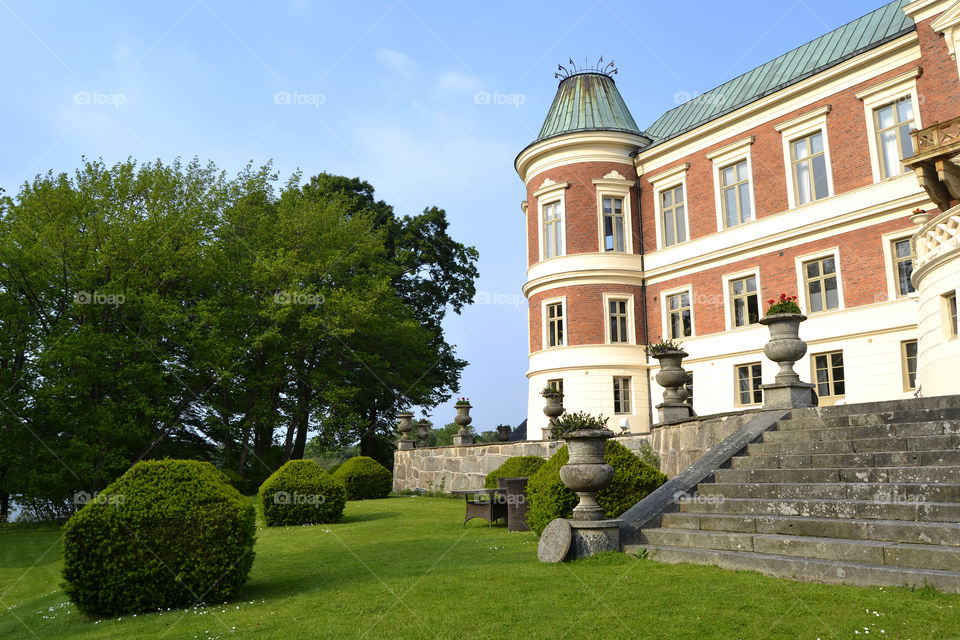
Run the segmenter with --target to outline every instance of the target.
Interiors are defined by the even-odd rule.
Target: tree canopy
[[[298,173],[281,186],[271,166],[247,167],[234,177],[199,161],[139,164],[130,160],[108,167],[101,161],[86,162],[74,175],[47,173],[24,185],[16,196],[0,198],[0,496],[11,494],[33,508],[70,511],[72,494],[103,488],[137,460],[169,456],[208,460],[247,476],[264,478],[285,460],[302,457],[310,432],[332,448],[360,442],[361,453],[390,462],[388,441],[398,412],[411,406],[433,407],[455,393],[464,363],[446,340],[440,324],[449,309],[457,313],[474,297],[477,251],[450,238],[445,211],[431,206],[418,215],[399,216],[363,181],[323,173],[304,181]]]

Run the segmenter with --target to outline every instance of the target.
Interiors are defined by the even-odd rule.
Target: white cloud
[[[443,72],[438,78],[437,83],[437,90],[442,93],[450,92],[463,93],[474,93],[480,86],[480,81],[476,76],[454,71]]]
[[[396,50],[385,48],[378,48],[375,53],[375,58],[378,63],[390,70],[406,76],[410,74],[415,64],[413,60],[405,54]]]

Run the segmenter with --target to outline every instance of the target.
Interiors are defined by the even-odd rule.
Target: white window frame
[[[880,150],[877,138],[875,119],[875,110],[910,96],[914,117],[915,129],[921,129],[919,102],[916,84],[916,80],[920,73],[920,67],[911,70],[876,84],[855,94],[863,103],[868,136],[868,140],[873,178],[874,183],[910,175],[910,171],[886,178],[882,174]]]
[[[716,212],[717,216],[717,230],[722,231],[732,227],[726,227],[724,217],[722,195],[721,170],[745,160],[748,176],[749,203],[751,210],[751,218],[749,222],[739,224],[734,226],[741,226],[757,220],[754,192],[754,178],[752,168],[751,148],[756,136],[752,135],[711,152],[706,154],[706,158],[712,161]]]
[[[911,342],[918,346],[918,339],[905,340],[900,342],[901,367],[902,373],[903,392],[915,391],[917,388],[919,365],[919,352],[918,348],[914,359],[915,368],[914,373],[914,386],[910,386],[909,381],[909,376],[908,355],[906,351],[907,344]]]
[[[597,195],[598,229],[598,249],[601,253],[610,254],[633,254],[632,234],[631,181],[621,175],[615,170],[601,177],[592,179]],[[624,220],[624,252],[606,251],[605,245],[603,201],[604,197],[618,198],[623,201],[622,209]]]
[[[545,299],[541,303],[542,335],[541,350],[545,350],[562,348],[569,345],[569,320],[566,296]],[[563,322],[563,339],[560,345],[551,346],[548,341],[549,329],[547,311],[547,306],[558,303],[562,304]]]
[[[692,291],[692,284],[687,284],[682,286],[660,292],[661,320],[661,338],[665,340],[670,339],[681,341],[696,337],[695,308],[694,299]],[[688,293],[690,301],[691,336],[685,336],[671,337],[668,330],[669,324],[668,320],[669,314],[667,303],[667,297],[681,293]]]
[[[537,231],[538,237],[538,262],[566,255],[566,222],[565,191],[569,186],[570,182],[556,182],[548,178],[546,178],[540,188],[532,193],[537,199],[538,223]],[[545,258],[544,215],[544,207],[559,201],[560,215],[560,226],[561,249],[559,255],[549,258]]]
[[[734,310],[731,297],[730,286],[732,281],[753,276],[756,278],[757,285],[758,307],[759,318],[763,318],[763,310],[764,300],[762,292],[759,267],[753,268],[734,273],[722,275],[724,312],[725,318],[725,328],[727,331],[748,329],[760,326],[759,324],[748,324],[742,327],[736,327],[734,320]]]
[[[886,274],[887,288],[885,301],[891,301],[902,299],[914,298],[919,296],[918,291],[903,295],[897,294],[897,283],[895,269],[895,258],[893,252],[893,243],[899,241],[911,239],[915,229],[910,229],[887,233],[882,235],[884,262]],[[911,242],[911,247],[915,255],[915,248]],[[916,262],[913,267],[916,268]]]
[[[686,175],[690,165],[688,161],[669,169],[661,172],[647,178],[654,192],[655,220],[656,237],[658,250],[666,249],[684,244],[691,240],[690,231],[690,210],[689,195],[686,182]],[[684,197],[685,222],[685,230],[686,240],[666,247],[663,243],[662,228],[661,192],[677,187],[682,185]]]
[[[633,294],[622,294],[614,292],[603,294],[603,314],[605,330],[605,343],[615,345],[636,345],[636,326],[634,320],[634,298]],[[626,301],[627,317],[627,333],[628,341],[613,343],[610,328],[609,302],[614,300]]]
[[[622,416],[635,415],[634,390],[633,376],[617,375],[611,377],[611,397],[614,410],[614,415]],[[624,411],[617,412],[615,409],[616,401],[616,386],[615,381],[618,379],[622,380],[624,379],[628,380],[629,390],[627,394],[627,401],[629,405],[628,411],[624,412]],[[621,406],[622,404],[622,397],[621,399]]]
[[[960,332],[955,332],[954,329],[959,327],[954,326],[949,305],[949,300],[952,296],[960,305],[960,289],[946,291],[940,296],[941,318],[941,324],[944,341],[953,341],[960,338]],[[958,324],[960,324],[960,317],[958,317]]]
[[[808,299],[808,293],[806,286],[804,263],[814,260],[819,260],[833,256],[836,270],[838,303],[838,308],[815,312],[811,315],[819,316],[845,310],[845,304],[839,247],[832,247],[801,256],[797,256],[795,260],[797,281],[798,301],[803,314],[810,316],[811,314],[807,307]]]
[[[833,348],[828,350],[809,354],[810,378],[818,397],[819,406],[834,406],[837,402],[841,400],[845,401],[848,387],[849,379],[847,375],[847,366],[843,348]],[[826,396],[819,395],[819,385],[817,376],[816,359],[819,356],[829,356],[835,353],[840,353],[842,358],[844,358],[843,369],[844,394],[833,394],[834,386],[836,381],[833,377],[832,366],[832,359],[828,359],[828,369],[830,372],[828,380],[830,387],[831,394]]]
[[[762,369],[763,371],[762,361],[756,361],[754,362],[741,363],[733,365],[733,378],[735,401],[735,407],[754,407],[763,405],[763,399],[761,395],[761,401],[757,402],[742,403],[740,398],[739,375],[739,368],[744,367],[751,367],[759,365],[761,370],[760,382],[762,386]],[[754,388],[751,385],[750,392],[750,398],[753,399]]]
[[[833,106],[828,104],[774,126],[781,134],[788,195],[788,209],[816,204],[835,195],[832,173],[832,164],[827,127],[827,115]],[[827,196],[819,200],[814,200],[799,206],[796,201],[796,188],[792,156],[790,150],[791,142],[818,132],[822,132],[826,168],[827,190]]]

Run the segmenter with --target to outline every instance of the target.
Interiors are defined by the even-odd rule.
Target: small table
[[[461,490],[451,492],[456,495],[465,495],[466,511],[462,527],[470,520],[477,517],[487,519],[491,529],[493,521],[500,519],[507,520],[507,502],[504,496],[500,495],[501,489],[480,489],[476,490]]]

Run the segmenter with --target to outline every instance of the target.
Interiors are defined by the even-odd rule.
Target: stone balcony
[[[914,170],[920,184],[943,213],[960,203],[960,166],[957,161],[960,157],[960,116],[919,130],[912,131],[911,135],[916,153],[903,161],[904,165]]]
[[[914,239],[916,255],[915,264],[915,269],[919,270],[925,265],[952,252],[960,251],[960,206],[955,206],[941,213],[921,226],[915,235]]]

